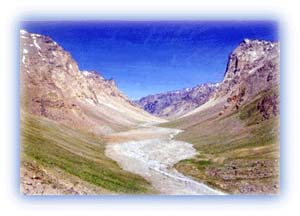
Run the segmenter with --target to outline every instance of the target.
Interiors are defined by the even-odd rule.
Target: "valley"
[[[188,177],[183,175],[173,168],[176,163],[182,160],[192,158],[197,154],[196,151],[191,144],[185,142],[173,140],[173,137],[182,131],[175,129],[162,128],[155,126],[147,126],[127,132],[125,133],[129,136],[137,137],[137,140],[118,143],[112,143],[107,146],[106,155],[117,162],[125,170],[139,175],[145,178],[160,194],[175,195],[218,195],[225,194],[220,191],[211,188],[202,183],[196,181]],[[145,136],[144,135],[154,137],[150,139],[138,139]]]
[[[21,30],[20,35],[20,121],[21,126],[20,171],[20,191],[26,195],[74,195],[127,194],[202,195],[249,194],[278,194],[280,190],[280,69],[279,58],[280,50],[279,43],[261,40],[243,40],[230,55],[223,79],[218,83],[204,83],[193,87],[146,96],[133,102],[121,92],[113,79],[105,79],[100,72],[81,70],[70,54],[49,37]]]

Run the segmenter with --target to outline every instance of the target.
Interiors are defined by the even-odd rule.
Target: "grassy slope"
[[[145,193],[151,191],[149,183],[140,177],[122,170],[115,162],[104,155],[105,143],[104,139],[93,134],[72,129],[58,124],[43,118],[31,116],[27,114],[22,113],[21,122],[21,159],[23,164],[29,161],[35,161],[39,164],[50,169],[57,168],[69,174],[76,176],[85,181],[110,191],[120,193]]]
[[[219,116],[216,111],[220,107],[211,107],[210,111],[207,110],[195,115],[164,124],[161,126],[181,128],[186,130],[177,136],[177,139],[186,141],[192,143],[199,153],[197,158],[182,161],[175,166],[178,170],[199,180],[228,192],[233,193],[277,193],[279,186],[279,116],[267,120],[261,121],[259,114],[255,111],[257,102],[263,95],[259,95],[249,103],[241,107],[239,111],[226,116]]]

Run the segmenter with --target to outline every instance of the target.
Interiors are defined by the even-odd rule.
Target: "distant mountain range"
[[[135,101],[141,108],[153,115],[164,118],[169,119],[174,119],[179,117],[193,110],[208,101],[209,98],[219,85],[219,83],[210,83],[206,84],[202,84],[195,87],[182,89],[159,94],[151,95],[144,97],[139,100]]]

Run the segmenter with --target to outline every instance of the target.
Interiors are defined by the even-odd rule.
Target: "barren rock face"
[[[245,39],[230,55],[223,81],[214,95],[215,99],[225,98],[226,102],[224,105],[224,111],[229,110],[238,110],[240,106],[259,96],[263,98],[258,103],[262,104],[271,103],[272,109],[272,113],[276,115],[279,108],[279,71],[280,67],[279,60],[279,43],[274,43],[266,41],[252,40]],[[263,106],[258,104],[257,110],[261,110]],[[263,116],[269,116],[269,114],[264,113]]]
[[[20,31],[21,85],[21,98],[22,108],[32,114],[41,116],[76,127],[83,128],[89,128],[89,130],[105,133],[142,122],[149,121],[158,121],[156,119],[140,109],[132,105],[128,98],[121,93],[113,80],[105,80],[98,72],[80,71],[77,64],[71,55],[50,38],[46,36]]]
[[[251,85],[245,90],[245,94],[249,94],[253,95],[279,82],[279,44],[266,41],[255,40],[251,40],[245,39],[232,53],[229,58],[227,68],[224,77],[224,79],[219,88],[218,95],[222,95],[226,94],[230,91],[233,91],[237,86],[242,85]]]
[[[203,84],[198,86],[175,91],[147,96],[143,98],[136,102],[141,108],[150,113],[157,116],[169,119],[173,119],[177,117],[181,116],[198,107],[206,102],[212,94],[217,88],[218,84]]]

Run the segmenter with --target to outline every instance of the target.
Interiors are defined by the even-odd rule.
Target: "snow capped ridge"
[[[84,76],[88,76],[91,75],[91,72],[87,71],[82,71],[82,73]]]
[[[23,29],[22,30],[21,28],[20,33],[23,34],[27,33],[28,32]]]
[[[220,84],[220,82],[216,83],[208,83],[207,86],[210,87],[218,87]]]
[[[37,43],[36,39],[34,39],[34,44],[37,49],[41,49],[41,48]]]
[[[42,37],[42,35],[33,33],[30,33],[23,29],[20,29],[20,34],[23,35],[27,34],[31,36],[32,38],[41,37]]]
[[[87,77],[100,79],[101,80],[105,80],[104,77],[102,77],[100,73],[96,71],[92,71],[85,70],[81,71],[82,74]]]

